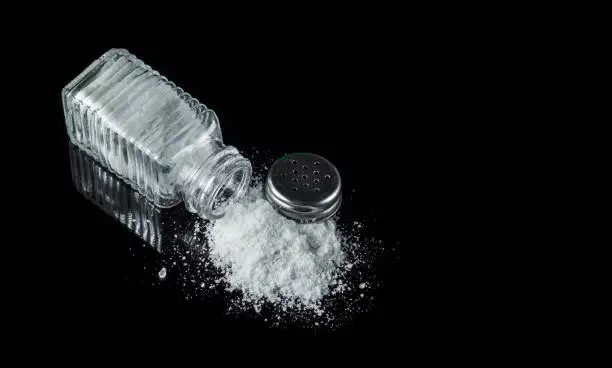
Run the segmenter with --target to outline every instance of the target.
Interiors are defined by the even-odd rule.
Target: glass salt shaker
[[[188,209],[206,219],[214,219],[223,216],[225,204],[244,195],[249,184],[252,170],[250,162],[240,154],[236,148],[224,145],[218,118],[213,111],[124,49],[111,49],[86,68],[61,91],[67,130],[71,141],[125,181],[157,206],[165,208],[174,206],[183,201]]]

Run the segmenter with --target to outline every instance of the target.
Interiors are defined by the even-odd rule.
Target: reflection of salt
[[[167,274],[166,268],[165,267],[161,267],[163,268],[159,271],[158,275],[161,280],[165,279]]]

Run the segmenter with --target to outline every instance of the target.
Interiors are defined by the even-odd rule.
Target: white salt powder
[[[231,290],[241,290],[246,300],[256,301],[283,302],[283,307],[296,303],[305,307],[316,308],[321,299],[330,292],[330,286],[339,274],[339,270],[344,268],[345,255],[341,247],[341,242],[334,221],[314,224],[300,224],[279,214],[263,196],[261,184],[250,190],[244,198],[227,209],[224,217],[212,223],[209,229],[210,250],[213,263],[226,272],[225,279]]]

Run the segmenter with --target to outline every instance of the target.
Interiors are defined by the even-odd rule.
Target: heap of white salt
[[[249,193],[238,202],[228,207],[224,217],[212,223],[208,231],[209,233],[211,258],[215,265],[227,271],[225,278],[231,290],[241,290],[247,299],[275,302],[284,301],[296,302],[307,307],[315,307],[322,297],[328,293],[330,285],[334,284],[345,258],[334,220],[316,224],[299,224],[280,215],[265,199],[260,185],[250,189]]]

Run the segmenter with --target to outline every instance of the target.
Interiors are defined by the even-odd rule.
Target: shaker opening
[[[246,192],[250,179],[250,167],[238,167],[229,172],[222,180],[221,183],[213,195],[213,199],[210,205],[210,212],[214,218],[222,217],[228,205],[233,202],[240,199]]]

